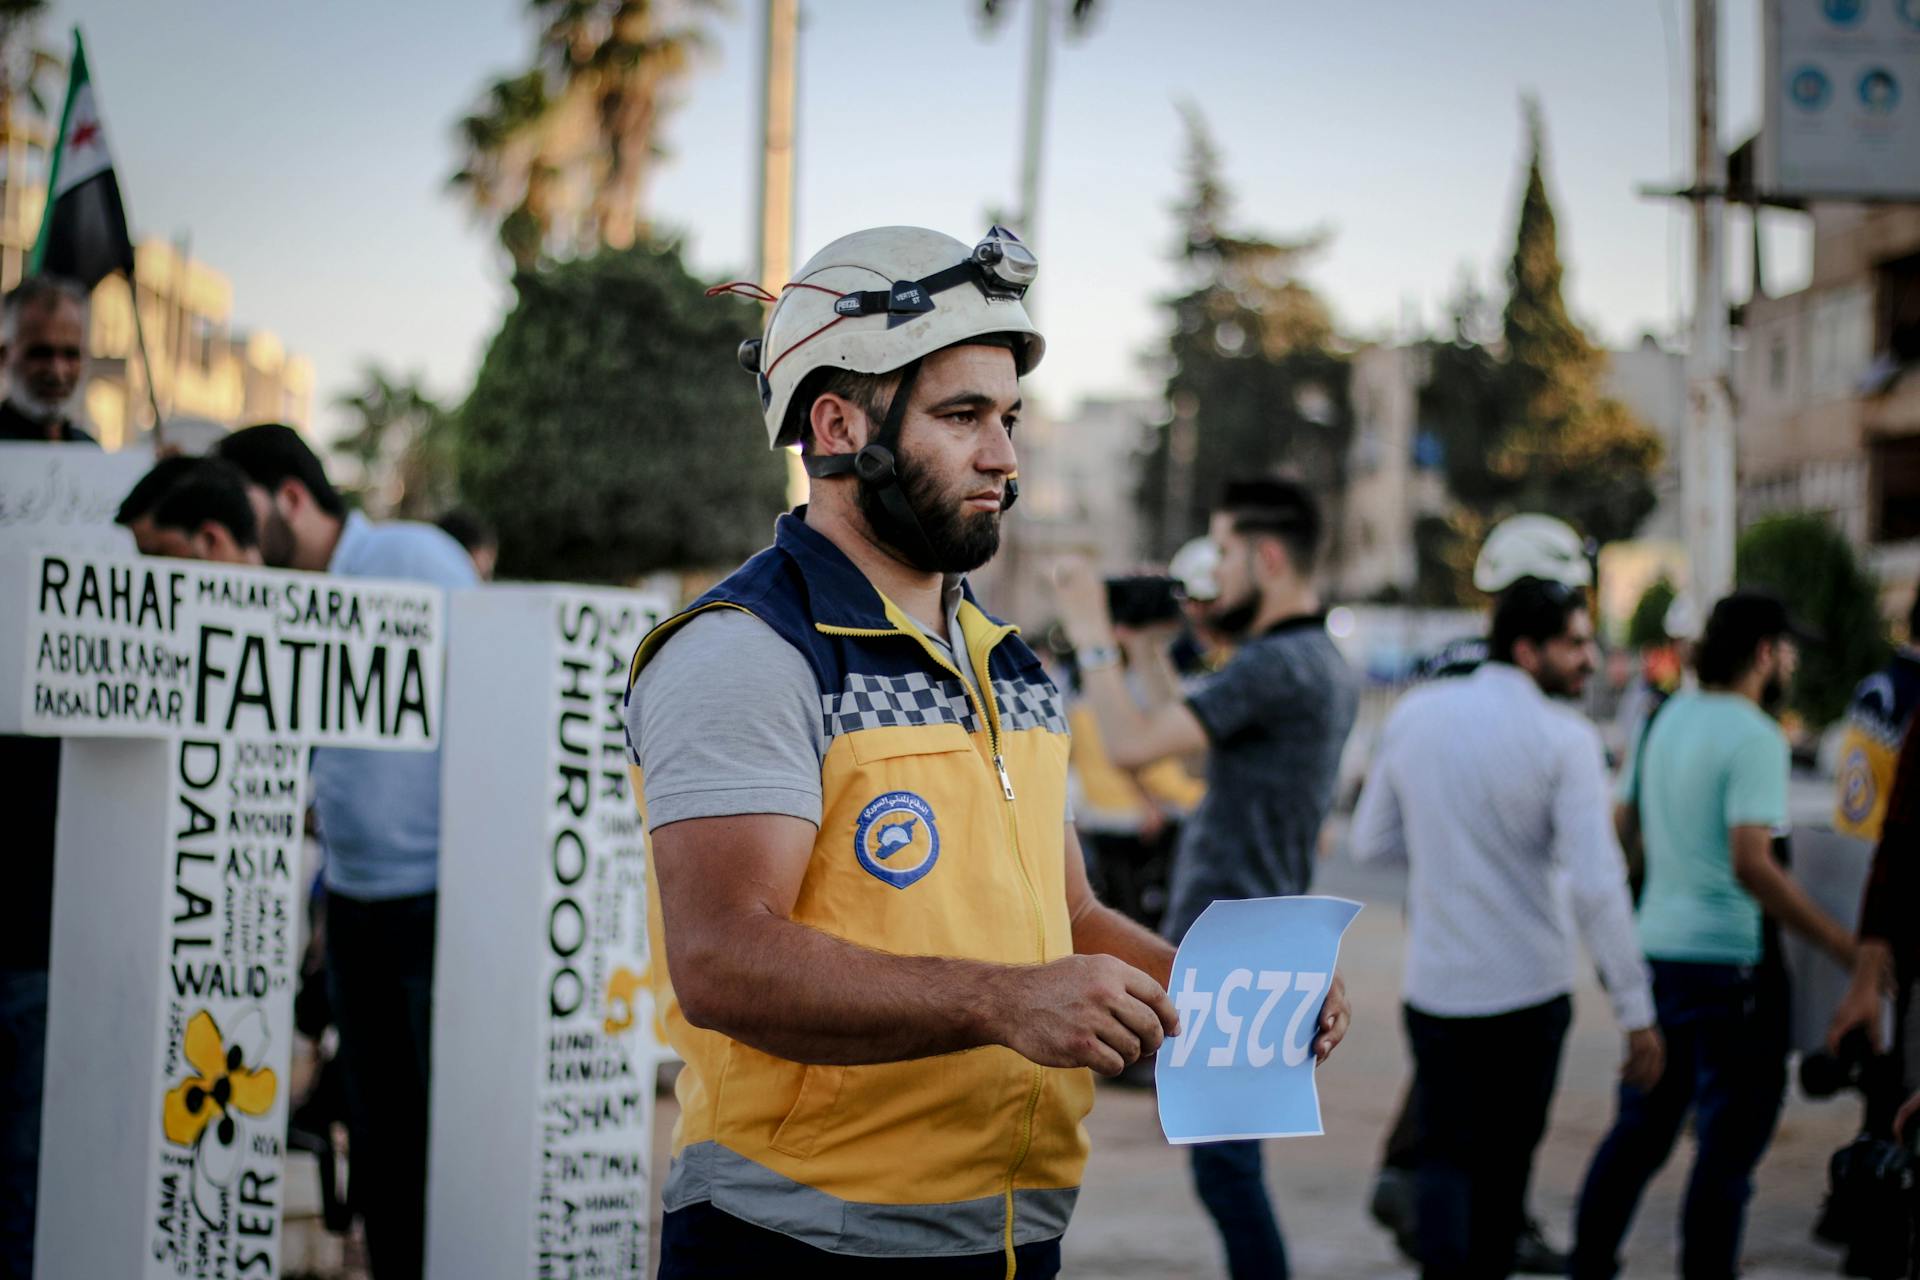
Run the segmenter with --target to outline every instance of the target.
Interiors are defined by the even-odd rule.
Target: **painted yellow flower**
[[[219,1148],[232,1149],[237,1138],[235,1112],[256,1116],[265,1115],[275,1099],[276,1081],[271,1067],[247,1067],[241,1043],[227,1044],[209,1011],[198,1010],[187,1024],[182,1043],[184,1058],[194,1073],[166,1094],[163,1104],[163,1130],[168,1141],[190,1148],[198,1144],[210,1125],[214,1126],[214,1138]]]
[[[636,1019],[636,996],[646,986],[647,976],[622,966],[614,968],[609,978],[607,994],[607,1016],[604,1021],[605,1032],[610,1035],[616,1035],[632,1027]]]

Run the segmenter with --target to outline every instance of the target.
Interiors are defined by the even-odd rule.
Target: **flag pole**
[[[141,361],[148,397],[153,414],[152,437],[154,447],[157,454],[165,449],[164,425],[154,383],[153,368],[144,331],[139,304],[137,284],[132,273],[127,273],[126,278],[128,283],[136,341]]]

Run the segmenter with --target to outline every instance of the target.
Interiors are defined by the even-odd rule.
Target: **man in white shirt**
[[[1568,925],[1571,916],[1600,970],[1628,1044],[1622,1078],[1651,1085],[1664,1065],[1646,969],[1634,930],[1623,859],[1612,829],[1603,751],[1596,729],[1576,712],[1549,699],[1578,695],[1596,665],[1591,619],[1583,592],[1560,583],[1525,578],[1503,594],[1494,616],[1489,661],[1469,677],[1435,683],[1406,695],[1389,718],[1352,826],[1356,859],[1401,858],[1409,863],[1410,936],[1404,985],[1405,1018],[1417,1065],[1414,1103],[1425,1129],[1417,1196],[1420,1255],[1426,1278],[1508,1276],[1535,1150],[1543,1134],[1568,1024],[1578,962]]]

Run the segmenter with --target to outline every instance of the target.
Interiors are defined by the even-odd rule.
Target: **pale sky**
[[[1372,339],[1439,322],[1442,302],[1465,272],[1499,290],[1511,243],[1522,165],[1521,94],[1539,93],[1549,128],[1549,172],[1573,310],[1603,342],[1622,343],[1679,326],[1687,267],[1683,216],[1635,190],[1685,173],[1684,0],[1466,0],[1332,4],[1285,0],[1106,0],[1089,34],[1056,46],[1034,296],[1050,345],[1034,390],[1061,409],[1081,395],[1152,391],[1141,361],[1165,332],[1157,300],[1174,291],[1172,206],[1181,192],[1179,101],[1195,101],[1211,123],[1243,226],[1279,235],[1323,227],[1334,239],[1308,274],[1349,334]],[[322,429],[338,420],[329,403],[368,361],[422,374],[435,393],[458,400],[509,304],[505,258],[444,185],[455,164],[452,126],[491,75],[521,68],[533,39],[517,0],[57,0],[42,42],[64,50],[67,25],[80,23],[135,235],[189,236],[192,253],[232,277],[237,325],[273,329],[316,363]],[[929,224],[970,242],[986,227],[986,210],[1015,204],[1026,3],[990,36],[975,21],[976,0],[805,0],[801,49],[797,261],[831,238],[865,225]],[[669,151],[648,192],[655,226],[684,235],[695,270],[711,277],[752,270],[760,0],[732,0],[662,137]],[[1723,7],[1725,135],[1743,138],[1758,122],[1758,0]],[[1771,288],[1797,287],[1805,275],[1808,239],[1790,215],[1769,230]],[[1746,240],[1737,219],[1728,238],[1735,296],[1745,289]]]

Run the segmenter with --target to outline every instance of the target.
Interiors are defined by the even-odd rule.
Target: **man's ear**
[[[813,451],[825,455],[856,453],[866,443],[870,426],[866,414],[845,397],[829,392],[818,395],[810,409],[809,422]]]
[[[315,504],[311,494],[303,482],[288,476],[272,492],[272,505],[284,518],[291,519]]]
[[[1284,576],[1291,568],[1291,557],[1284,544],[1278,537],[1262,536],[1255,539],[1255,552],[1263,575],[1269,579]]]

